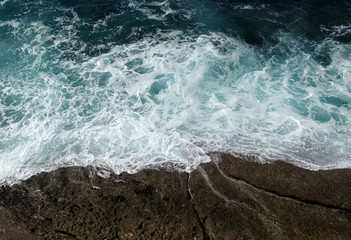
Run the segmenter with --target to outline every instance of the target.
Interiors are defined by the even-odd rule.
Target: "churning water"
[[[266,159],[282,159],[311,169],[351,167],[351,6],[347,1],[330,4],[326,1],[309,1],[305,3],[290,1],[231,1],[197,0],[133,1],[1,0],[0,8],[0,183],[12,183],[40,172],[70,165],[94,165],[108,168],[118,172],[126,171],[133,172],[146,167],[163,166],[189,171],[202,162],[209,161],[206,152],[221,151],[253,155]]]

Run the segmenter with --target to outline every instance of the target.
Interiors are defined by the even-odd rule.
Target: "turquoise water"
[[[351,6],[347,1],[330,4],[326,1],[311,1],[304,3],[293,1],[188,1],[57,1],[1,0],[0,8],[0,183],[12,183],[29,177],[39,172],[52,170],[67,165],[94,165],[109,168],[118,173],[123,171],[134,172],[145,167],[162,166],[188,171],[209,160],[205,153],[213,151],[223,151],[253,155],[266,160],[282,159],[300,166],[312,169],[351,167]]]

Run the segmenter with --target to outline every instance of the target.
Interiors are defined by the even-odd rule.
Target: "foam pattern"
[[[322,169],[350,167],[351,143],[350,121],[351,117],[351,46],[334,38],[349,34],[351,25],[321,26],[320,31],[332,36],[319,41],[313,41],[288,31],[277,31],[273,33],[274,42],[267,41],[258,46],[231,32],[203,30],[207,20],[200,13],[171,1],[155,2],[126,2],[119,12],[105,10],[105,15],[94,19],[79,12],[80,6],[47,5],[37,2],[1,1],[0,10],[21,5],[27,12],[17,17],[0,20],[1,55],[0,85],[0,182],[10,184],[29,177],[39,172],[52,170],[59,167],[77,165],[82,166],[93,165],[107,168],[119,173],[123,171],[134,172],[147,167],[161,166],[189,172],[199,164],[210,160],[206,153],[216,151],[254,155],[265,161],[280,159],[311,169]],[[264,11],[270,5],[239,5],[234,6],[239,11]],[[128,22],[121,21],[134,16],[137,22],[128,27]],[[179,22],[190,24],[189,28],[178,27]],[[139,25],[145,21],[151,21],[144,25]]]

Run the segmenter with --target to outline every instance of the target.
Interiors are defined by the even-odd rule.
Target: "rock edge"
[[[237,157],[223,153],[210,153],[213,162],[202,164],[190,174],[186,173],[161,169],[146,169],[134,174],[123,173],[116,175],[105,170],[91,167],[73,167],[63,168],[47,173],[41,173],[19,184],[9,187],[1,187],[0,192],[1,209],[0,214],[0,239],[229,239],[351,239],[351,169],[343,169],[316,171],[310,171],[280,161],[270,164],[261,164],[244,157]],[[17,223],[12,230],[3,227],[12,219]]]

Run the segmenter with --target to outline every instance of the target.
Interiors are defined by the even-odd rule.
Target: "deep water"
[[[351,167],[351,4],[347,1],[226,1],[215,0],[141,1],[81,1],[53,0],[49,1],[1,0],[0,5],[0,183],[10,183],[27,178],[39,172],[52,170],[67,165],[93,165],[110,168],[118,173],[124,171],[134,172],[144,167],[163,166],[189,171],[201,163],[209,160],[205,153],[213,151],[227,151],[232,153],[249,154],[268,160],[282,159],[306,168],[317,169]]]

